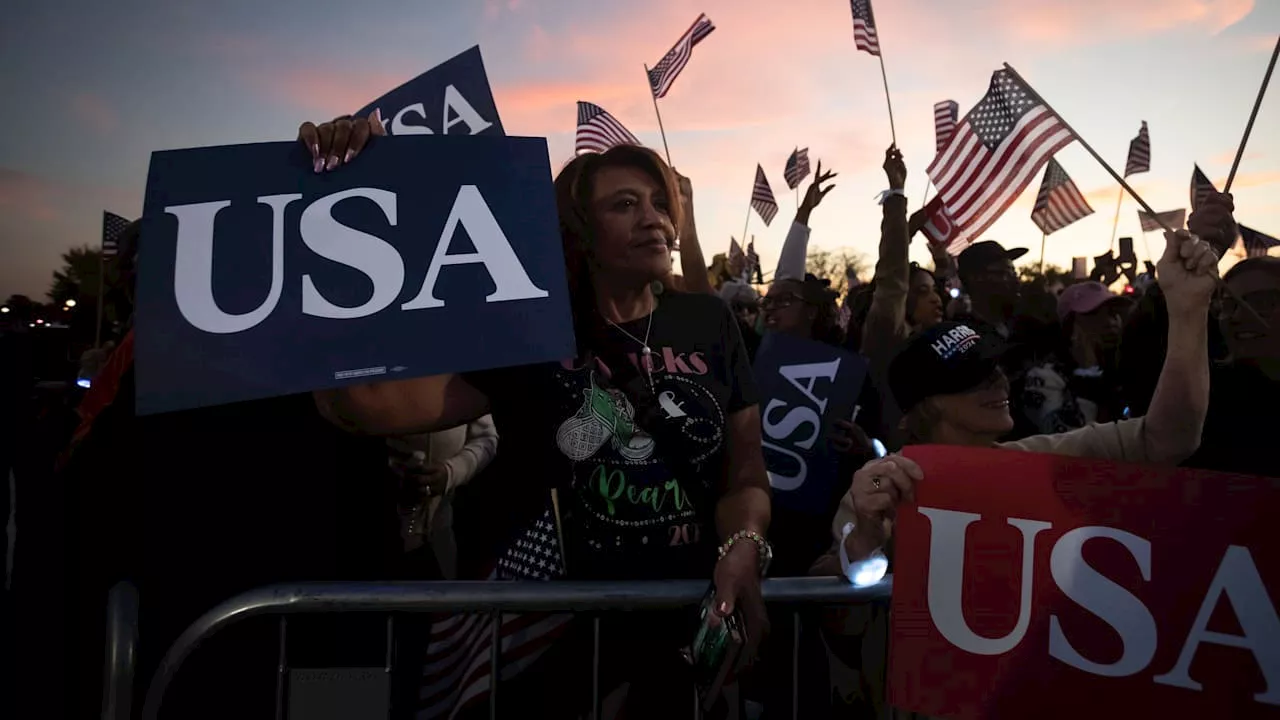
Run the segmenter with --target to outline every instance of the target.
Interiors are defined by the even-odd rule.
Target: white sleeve
[[[782,248],[774,275],[774,279],[789,279],[800,280],[804,279],[806,264],[807,246],[810,234],[810,227],[793,221]]]

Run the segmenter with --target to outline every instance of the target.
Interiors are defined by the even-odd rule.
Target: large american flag
[[[924,207],[927,219],[922,229],[928,240],[933,245],[943,247],[951,256],[958,256],[970,243],[967,238],[953,222],[940,197],[936,196]]]
[[[1131,141],[1124,176],[1127,177],[1132,174],[1147,172],[1150,168],[1150,141],[1147,122],[1143,120],[1138,136]]]
[[[776,215],[778,210],[778,204],[763,171],[762,167],[758,163],[750,204],[759,214],[768,226]]]
[[[104,210],[103,217],[103,229],[101,247],[101,255],[105,258],[117,256],[119,250],[119,237],[129,225],[130,221],[120,216]]]
[[[466,708],[475,706],[488,698],[492,688],[490,655],[494,618],[492,613],[460,613],[446,616],[433,622],[426,651],[424,675],[417,716],[423,720],[454,718]],[[500,682],[506,682],[535,663],[567,628],[572,618],[572,614],[526,613],[502,613],[499,623],[499,662]],[[533,525],[521,534],[500,559],[489,579],[536,582],[553,580],[564,575],[554,517],[549,508]]]
[[[1280,247],[1280,240],[1242,225],[1238,225],[1239,232],[1248,257],[1258,257],[1267,256],[1270,249]]]
[[[1047,235],[1089,215],[1094,212],[1076,186],[1056,160],[1051,158],[1046,164],[1046,171],[1031,214],[1032,221]]]
[[[796,148],[789,157],[786,163],[784,171],[784,179],[790,189],[796,188],[810,172],[810,167],[808,155],[808,148],[800,149]]]
[[[958,117],[958,103],[953,100],[947,100],[934,104],[934,110],[936,145],[936,153],[940,153],[946,146],[954,132]]]
[[[960,123],[946,147],[934,160],[927,171],[952,221],[967,238],[980,236],[1017,198],[1045,162],[1075,138],[1070,130],[1038,97],[1031,88],[1022,84],[1009,68],[993,73],[988,92]]]
[[[610,114],[598,106],[588,102],[577,101],[578,119],[575,146],[575,154],[594,152],[602,153],[617,145],[640,145],[639,141],[618,121]]]
[[[691,56],[693,46],[710,34],[716,27],[703,12],[668,52],[648,73],[651,90],[655,98],[661,98],[665,96],[679,74],[688,62]]]
[[[1193,212],[1198,209],[1203,202],[1211,195],[1217,192],[1213,184],[1197,165],[1195,164],[1190,186],[1190,198],[1191,208]]]
[[[854,35],[856,48],[877,57],[881,56],[877,33],[870,0],[851,0],[851,5],[853,17]]]
[[[1142,232],[1153,232],[1161,230],[1164,225],[1176,230],[1182,229],[1185,223],[1185,209],[1180,209],[1150,214],[1139,208],[1138,215]]]

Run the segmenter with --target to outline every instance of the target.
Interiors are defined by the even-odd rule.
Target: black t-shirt
[[[592,351],[590,358],[468,374],[467,380],[487,395],[506,459],[517,461],[490,492],[508,508],[513,538],[547,518],[550,488],[558,489],[569,577],[629,579],[703,577],[709,574],[718,542],[714,525],[714,505],[725,462],[727,416],[757,403],[751,369],[737,323],[725,304],[713,295],[663,293],[653,314],[617,327],[603,325],[585,343]],[[549,536],[544,523],[519,541]],[[651,362],[645,363],[646,336]]]

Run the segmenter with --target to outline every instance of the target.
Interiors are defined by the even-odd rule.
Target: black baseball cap
[[[974,389],[988,379],[997,368],[999,359],[1004,350],[1004,344],[997,335],[985,336],[968,324],[955,322],[942,322],[909,338],[891,360],[888,369],[888,380],[891,391],[901,411],[905,413],[924,399],[937,395],[961,393]]]
[[[988,240],[975,243],[961,252],[957,259],[957,269],[962,274],[969,274],[991,264],[1005,260],[1013,261],[1028,253],[1028,248],[1018,248],[1007,250],[997,242]]]

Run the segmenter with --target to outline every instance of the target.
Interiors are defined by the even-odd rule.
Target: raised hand
[[[1220,259],[1235,242],[1238,230],[1232,214],[1234,210],[1233,197],[1226,193],[1211,193],[1188,218],[1187,227],[1192,234],[1209,244]]]
[[[834,172],[823,173],[821,163],[819,159],[813,181],[807,190],[797,213],[797,222],[807,225],[811,213],[835,186],[834,184],[829,184],[825,187],[822,186],[838,175]]]
[[[1157,265],[1157,278],[1164,293],[1171,317],[1177,315],[1199,315],[1207,311],[1218,281],[1218,257],[1210,245],[1185,230],[1165,234],[1166,248]]]
[[[891,145],[886,151],[883,167],[889,182],[890,189],[902,190],[905,185],[907,171],[901,151],[895,145]]]
[[[318,125],[309,121],[301,124],[297,137],[308,149],[313,159],[313,168],[316,173],[331,171],[355,158],[364,148],[372,137],[387,135],[378,109],[365,118],[343,117]]]
[[[855,515],[855,531],[846,539],[846,548],[851,560],[861,559],[882,546],[892,535],[897,506],[903,500],[914,501],[916,483],[924,478],[919,465],[904,456],[893,454],[869,462],[854,474],[849,493]]]

